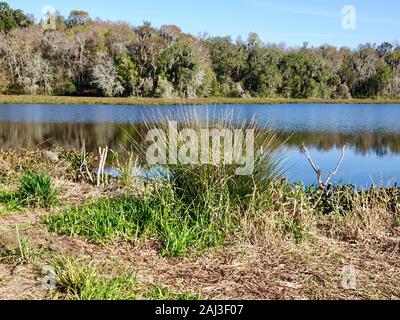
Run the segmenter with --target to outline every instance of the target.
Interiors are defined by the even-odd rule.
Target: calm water
[[[171,118],[179,118],[183,108],[194,109],[201,116],[216,119],[230,112],[234,119],[243,120],[255,119],[260,126],[273,127],[289,139],[283,150],[287,158],[288,177],[294,181],[303,181],[308,184],[315,182],[315,175],[299,148],[303,142],[307,145],[315,160],[326,173],[335,166],[340,154],[341,147],[346,143],[349,147],[342,167],[337,176],[336,180],[359,185],[368,185],[373,181],[377,182],[381,179],[386,183],[400,180],[400,105],[298,105],[240,105],[205,107],[153,106],[149,107],[90,105],[0,105],[0,141],[2,149],[19,148],[48,147],[52,145],[59,145],[70,148],[79,148],[84,140],[88,148],[96,149],[100,145],[107,145],[116,150],[120,150],[129,146],[129,137],[127,133],[132,132],[132,126],[139,126],[143,121],[154,120],[161,114],[167,114]]]

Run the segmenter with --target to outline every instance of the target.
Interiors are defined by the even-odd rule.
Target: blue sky
[[[346,46],[355,47],[359,44],[368,42],[377,43],[388,41],[400,40],[400,0],[329,0],[216,0],[114,0],[110,1],[100,0],[6,0],[12,7],[22,9],[26,12],[34,14],[37,18],[42,16],[42,7],[46,5],[52,5],[64,15],[68,15],[71,9],[81,9],[89,12],[92,17],[99,17],[105,20],[125,20],[134,25],[139,25],[145,20],[158,27],[164,24],[175,24],[179,26],[186,32],[196,35],[205,31],[211,35],[231,35],[234,39],[241,34],[245,39],[250,32],[257,32],[264,42],[284,42],[291,46],[301,45],[304,41],[316,46],[327,43],[337,46]],[[357,15],[356,30],[346,30],[342,28],[342,8],[346,5],[351,5],[355,7]]]

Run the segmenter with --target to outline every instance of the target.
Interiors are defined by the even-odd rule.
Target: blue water
[[[234,118],[250,120],[255,117],[258,123],[268,125],[283,131],[332,131],[344,133],[349,133],[362,131],[373,132],[400,132],[400,105],[344,105],[336,104],[328,105],[306,104],[290,104],[288,105],[239,105],[217,106],[190,106],[186,107],[178,106],[121,106],[99,105],[0,105],[0,121],[46,123],[112,123],[116,124],[129,123],[137,123],[151,119],[157,119],[158,115],[167,114],[171,116],[182,114],[183,108],[194,110],[200,115],[207,114],[212,117],[217,117],[231,112]]]
[[[84,139],[95,150],[99,144],[107,144],[112,148],[126,147],[127,139],[122,139],[125,126],[134,125],[151,120],[156,122],[161,115],[167,115],[170,119],[180,120],[187,109],[194,110],[202,118],[217,119],[229,113],[234,120],[242,121],[255,119],[260,127],[273,128],[286,135],[288,142],[283,149],[286,159],[287,176],[293,181],[302,181],[308,184],[315,182],[315,175],[300,149],[302,142],[307,145],[315,161],[326,174],[334,168],[340,156],[341,148],[344,144],[349,145],[344,162],[335,180],[360,185],[369,185],[371,181],[387,183],[400,180],[400,105],[344,105],[292,104],[290,105],[239,105],[217,106],[145,106],[75,105],[0,105],[0,143],[7,148],[31,147],[49,141],[67,147],[78,147]]]

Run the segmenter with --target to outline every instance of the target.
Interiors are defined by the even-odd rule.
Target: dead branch
[[[303,143],[302,148],[304,153],[312,167],[315,172],[316,173],[319,187],[324,187],[324,184],[322,180],[322,172],[320,168],[314,163],[310,154],[308,150]]]
[[[302,148],[303,152],[311,165],[317,176],[318,184],[319,188],[325,189],[328,187],[331,180],[337,173],[342,164],[345,157],[346,145],[343,146],[341,157],[336,166],[335,170],[330,172],[325,182],[322,179],[322,171],[319,166],[316,165],[312,159],[311,155],[307,148],[306,148],[304,144],[303,143]]]
[[[334,171],[329,173],[328,177],[325,183],[325,186],[328,186],[329,183],[332,178],[332,177],[336,175],[345,157],[346,145],[344,145],[342,150],[342,154],[340,159]]]

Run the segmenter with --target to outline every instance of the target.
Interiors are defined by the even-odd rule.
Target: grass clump
[[[64,299],[85,300],[136,300],[136,280],[133,276],[121,275],[111,277],[101,276],[100,271],[85,260],[79,260],[67,257],[58,257],[53,261],[53,265],[56,275],[56,288],[58,293],[62,295]]]
[[[48,208],[58,204],[57,196],[60,191],[54,187],[51,177],[47,174],[40,172],[29,172],[24,174],[20,178],[20,185],[16,191],[0,191],[0,202],[5,204],[7,212],[8,211],[18,210],[22,206],[26,206]]]
[[[57,204],[58,202],[57,196],[59,192],[54,186],[52,180],[50,176],[44,173],[40,172],[28,172],[30,173],[23,174],[20,179],[20,187],[18,191],[18,196],[23,204],[36,207],[43,207],[48,208],[53,206]]]
[[[16,192],[8,190],[0,190],[0,202],[3,206],[2,210],[0,210],[0,217],[2,213],[7,213],[15,211],[19,211],[21,208],[21,202]]]
[[[80,207],[75,207],[54,216],[47,217],[44,222],[48,225],[51,231],[72,236],[84,236],[89,240],[102,243],[122,239],[133,241],[147,236],[159,239],[163,244],[162,255],[176,256],[180,255],[192,246],[203,249],[222,242],[224,234],[207,216],[191,216],[187,208],[173,198],[174,196],[170,189],[162,189],[147,195],[143,198],[128,196],[117,198],[103,198],[94,200]]]

